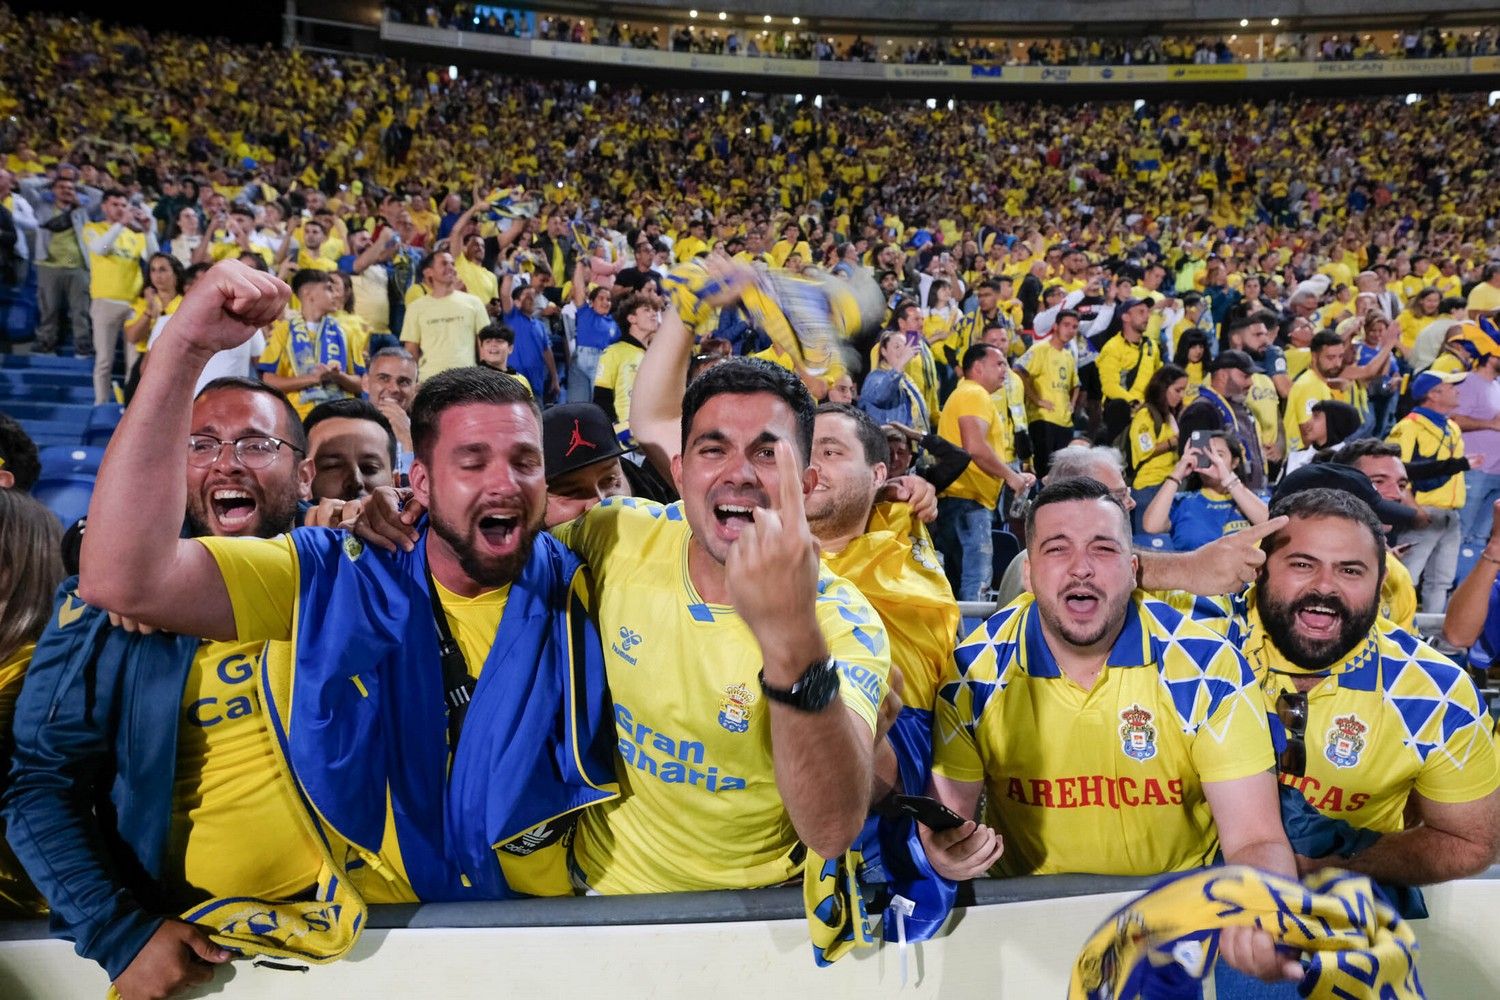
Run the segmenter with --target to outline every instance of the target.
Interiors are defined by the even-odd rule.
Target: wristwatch
[[[778,688],[767,683],[763,668],[759,675],[760,686],[766,697],[800,711],[812,713],[821,711],[827,707],[837,695],[840,684],[840,672],[831,657],[824,657],[809,666],[798,681],[787,688]]]

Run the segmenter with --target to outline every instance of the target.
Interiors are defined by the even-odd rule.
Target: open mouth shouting
[[[251,492],[237,487],[221,486],[209,490],[209,510],[219,529],[215,534],[234,535],[250,532],[255,523],[259,505],[255,496]]]
[[[770,506],[764,497],[752,497],[738,496],[723,498],[715,502],[712,507],[716,532],[721,539],[731,543],[737,539],[746,527],[753,523],[753,514],[755,509]]]
[[[522,522],[519,512],[496,510],[481,515],[477,521],[477,541],[489,550],[492,555],[501,556],[514,552],[518,546],[521,535]]]
[[[1081,623],[1091,621],[1104,606],[1103,594],[1096,588],[1085,585],[1076,585],[1066,590],[1062,596],[1062,608],[1072,618]]]
[[[1297,602],[1293,608],[1293,618],[1297,631],[1310,640],[1317,642],[1331,641],[1339,637],[1348,613],[1340,600],[1319,596],[1310,596]]]

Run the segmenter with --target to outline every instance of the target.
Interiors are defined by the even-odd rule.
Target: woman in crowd
[[[172,253],[158,252],[152,256],[148,264],[148,280],[141,295],[133,303],[131,316],[127,319],[124,328],[126,341],[140,354],[146,351],[149,339],[159,319],[174,313],[182,299],[184,266]]]
[[[1198,446],[1189,441],[1171,474],[1164,479],[1141,520],[1145,531],[1155,534],[1171,534],[1173,548],[1179,551],[1194,550],[1222,536],[1265,521],[1268,515],[1266,503],[1246,486],[1241,479],[1242,461],[1237,442],[1225,432],[1211,432],[1206,446]]]
[[[889,331],[882,335],[878,347],[880,363],[866,378],[858,404],[878,424],[895,423],[911,427],[925,434],[931,427],[930,418],[919,388],[905,372],[906,365],[919,353],[919,345],[909,341],[905,332]]]
[[[31,495],[16,489],[0,489],[0,789],[9,771],[12,746],[11,728],[15,704],[37,640],[48,623],[56,590],[64,575],[61,553],[61,532],[56,517]],[[0,916],[32,916],[45,912],[45,907],[7,846],[0,839]]]
[[[1183,331],[1179,339],[1172,363],[1183,371],[1188,381],[1189,388],[1194,390],[1206,380],[1205,370],[1209,348],[1209,335],[1200,328],[1194,327]]]
[[[198,210],[194,205],[186,205],[178,211],[168,245],[169,252],[184,268],[192,264],[194,251],[202,240],[201,221]]]
[[[1322,448],[1332,448],[1357,435],[1362,425],[1362,415],[1350,404],[1335,400],[1322,400],[1313,405],[1310,420],[1310,429],[1303,434],[1304,448],[1292,451],[1284,468],[1283,475],[1290,473],[1311,461],[1314,454]]]
[[[1141,530],[1144,511],[1172,471],[1178,450],[1178,426],[1176,420],[1189,384],[1188,372],[1174,364],[1163,366],[1154,373],[1144,390],[1144,404],[1137,409],[1127,430],[1132,488],[1136,503],[1133,515],[1136,530]]]
[[[962,309],[954,299],[952,285],[947,279],[939,278],[931,282],[923,311],[923,334],[929,344],[935,344],[947,338],[956,323],[963,315]]]

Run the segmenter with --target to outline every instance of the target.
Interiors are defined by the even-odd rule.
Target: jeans
[[[568,402],[591,402],[593,386],[602,350],[597,348],[576,345],[568,366],[566,393]]]
[[[1461,514],[1462,543],[1466,546],[1479,549],[1486,544],[1493,526],[1493,504],[1500,496],[1500,474],[1485,473],[1479,470],[1470,470],[1466,475],[1466,502]]]
[[[115,351],[123,339],[123,326],[132,313],[131,303],[110,299],[96,299],[90,306],[94,351],[93,380],[95,405],[115,402],[111,380]],[[128,342],[125,346],[125,374],[127,381],[140,353]]]
[[[993,511],[974,500],[946,497],[939,500],[938,513],[932,532],[934,543],[943,558],[945,573],[958,601],[981,601],[986,599],[993,575]]]
[[[1420,581],[1420,610],[1425,613],[1441,613],[1445,611],[1449,591],[1454,583],[1461,539],[1460,510],[1423,506],[1422,510],[1430,517],[1428,526],[1408,530],[1401,535],[1400,541],[1412,543],[1412,547],[1401,559],[1415,581]]]

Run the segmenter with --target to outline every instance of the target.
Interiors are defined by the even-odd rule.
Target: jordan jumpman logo
[[[578,447],[585,447],[597,450],[597,445],[589,441],[582,436],[580,426],[580,421],[575,418],[573,432],[570,437],[569,445],[564,457],[570,456]]]

